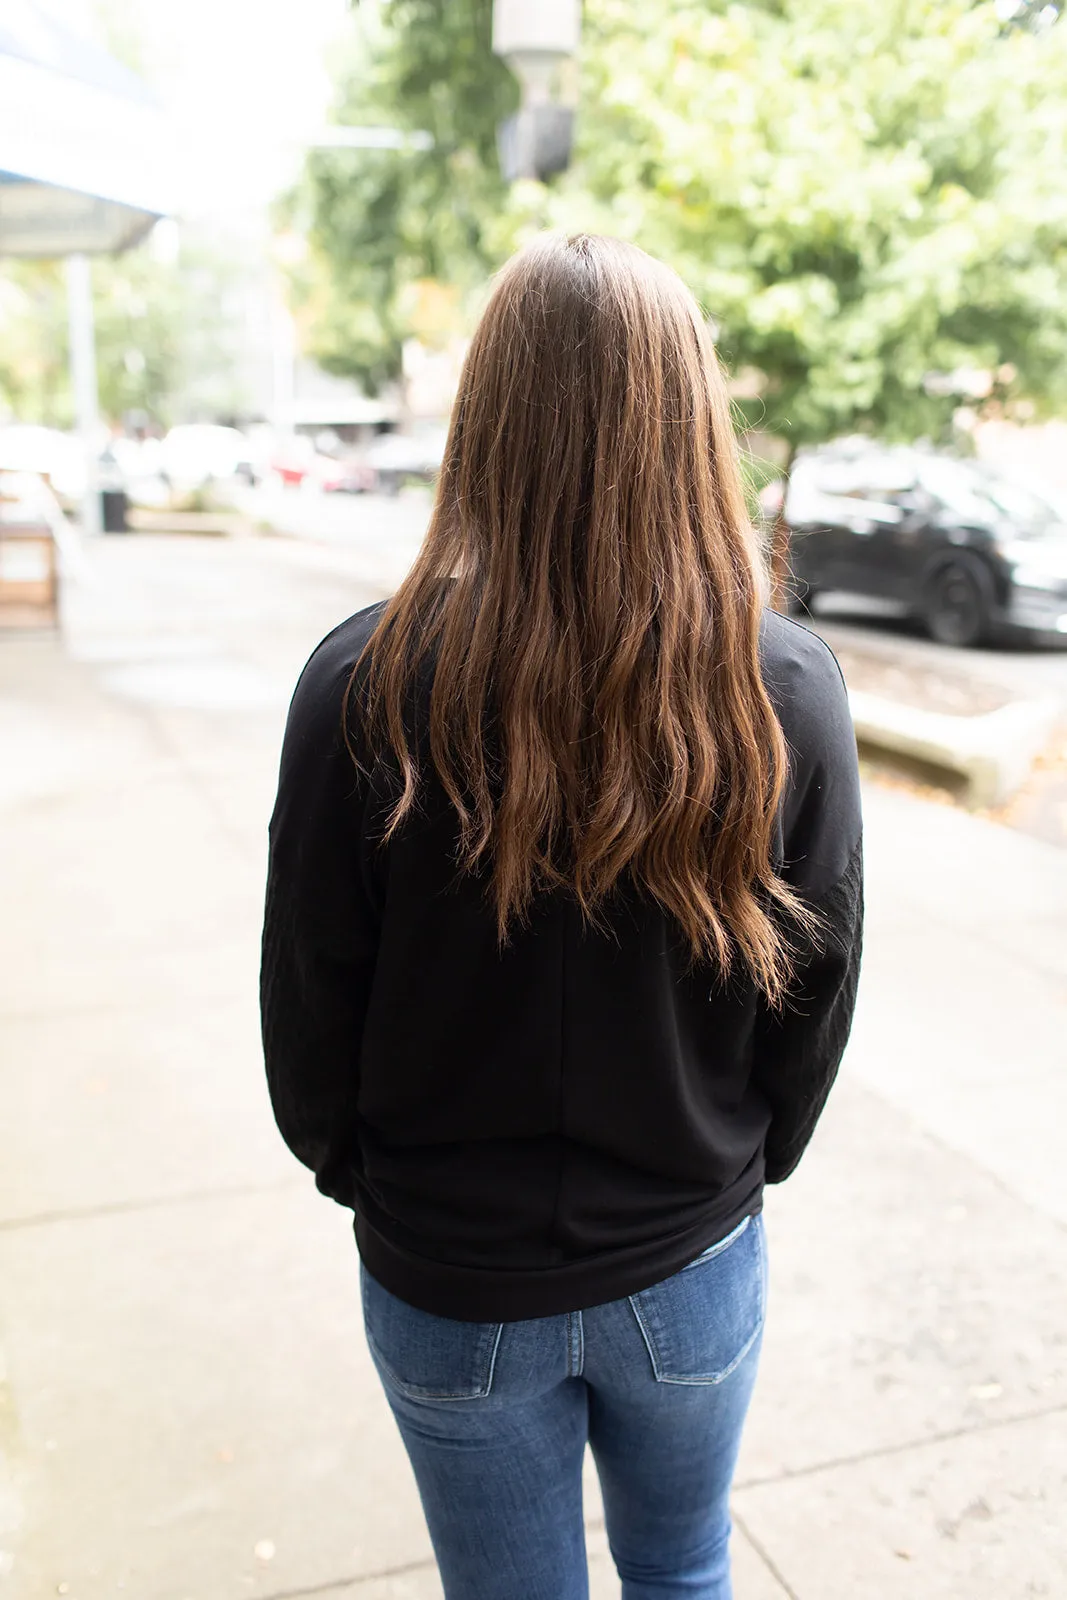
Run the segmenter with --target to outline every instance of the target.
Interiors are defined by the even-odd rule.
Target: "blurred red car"
[[[322,474],[318,480],[322,491],[329,493],[346,493],[355,494],[375,491],[379,486],[377,470],[366,462],[355,459],[336,461],[325,458],[318,458],[325,463]]]
[[[313,486],[326,493],[360,493],[373,491],[378,485],[378,474],[374,468],[354,457],[336,458],[317,451],[311,439],[298,435],[284,441],[272,459],[272,471],[283,485],[290,487]]]

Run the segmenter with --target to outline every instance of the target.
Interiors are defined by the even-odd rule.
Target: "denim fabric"
[[[589,1443],[601,1481],[609,1542],[622,1582],[622,1600],[730,1600],[728,1495],[742,1428],[755,1378],[765,1310],[766,1258],[763,1219],[755,1215],[677,1274],[650,1289],[590,1310],[520,1322],[483,1324],[441,1318],[408,1306],[362,1271],[364,1314],[368,1343],[415,1472],[447,1600],[584,1600],[588,1593],[582,1503],[582,1463]]]

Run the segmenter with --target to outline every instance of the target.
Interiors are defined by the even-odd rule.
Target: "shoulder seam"
[[[806,626],[784,612],[774,613],[795,630],[803,633],[810,639],[816,642],[833,663],[841,682],[847,693],[847,686],[842,669],[834,651],[824,638],[812,629]]]
[[[345,630],[351,628],[360,635],[364,632],[362,624],[369,623],[366,633],[368,639],[380,617],[369,615],[376,610],[379,614],[387,602],[383,600],[362,609],[339,622],[316,645],[308,658],[309,662],[326,646],[342,637]],[[356,656],[361,651],[366,642],[365,637],[360,644]],[[356,662],[354,657],[350,666]]]

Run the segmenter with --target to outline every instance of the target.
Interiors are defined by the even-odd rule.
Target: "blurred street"
[[[362,1341],[356,1256],[347,1215],[320,1198],[275,1134],[262,1075],[255,994],[266,834],[283,719],[297,673],[316,641],[343,616],[389,591],[412,557],[428,506],[422,494],[331,499],[328,525],[316,497],[288,496],[291,537],[130,536],[87,543],[84,575],[67,588],[63,636],[0,636],[0,875],[9,912],[0,935],[0,1043],[7,1092],[0,1132],[0,1591],[17,1600],[102,1600],[122,1592],[139,1600],[429,1600],[440,1595],[411,1477]],[[1020,832],[874,784],[866,792],[870,931],[857,1027],[831,1108],[796,1178],[767,1196],[772,1292],[764,1360],[735,1495],[736,1600],[1019,1600],[1067,1595],[1067,1172],[1061,1150],[1067,1118],[1067,852]],[[1067,655],[983,654],[972,664],[1067,693]],[[587,1504],[594,1600],[616,1594],[592,1479]],[[885,626],[876,637],[916,660],[936,648]],[[828,636],[853,638],[855,624],[824,619]]]
[[[919,625],[888,614],[885,609],[858,596],[830,595],[822,600],[811,623],[837,651],[857,646],[870,655],[910,665],[939,670],[953,677],[964,677],[1026,695],[1049,695],[1058,700],[1067,716],[1067,646],[1024,643],[1005,647],[960,649],[935,643],[924,635]]]

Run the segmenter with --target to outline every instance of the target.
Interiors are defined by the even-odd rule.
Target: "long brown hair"
[[[609,896],[625,875],[676,919],[695,959],[714,961],[725,975],[738,957],[770,1002],[779,1003],[790,974],[789,922],[811,920],[774,868],[772,841],[788,756],[761,677],[757,633],[767,585],[743,499],[727,394],[708,331],[694,300],[675,273],[634,246],[605,236],[541,237],[501,271],[465,361],[427,536],[415,564],[386,609],[348,686],[361,680],[361,724],[370,748],[391,749],[404,782],[384,834],[387,839],[418,803],[420,764],[410,716],[414,683],[430,669],[428,754],[458,819],[460,868],[486,867],[502,941],[541,891],[567,888],[592,922],[604,922]]]

